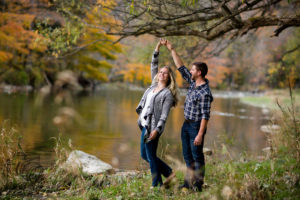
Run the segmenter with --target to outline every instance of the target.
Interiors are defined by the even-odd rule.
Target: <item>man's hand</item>
[[[194,143],[195,146],[197,146],[201,145],[202,141],[202,135],[198,134],[195,138]]]
[[[173,50],[173,47],[171,43],[169,42],[171,41],[166,40],[166,48],[167,46],[168,50],[172,51],[170,50]]]
[[[166,40],[166,46],[169,51],[170,51],[173,58],[175,64],[177,68],[181,68],[179,67],[183,66],[183,63],[179,56],[177,54],[170,41]]]
[[[202,142],[203,134],[205,133],[208,121],[207,119],[202,119],[201,121],[200,128],[196,137],[195,136],[194,145],[197,146],[202,144]]]
[[[157,137],[158,133],[157,130],[153,130],[150,134],[149,140],[153,140]]]

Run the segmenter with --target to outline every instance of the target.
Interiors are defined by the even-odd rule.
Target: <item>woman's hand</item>
[[[154,130],[150,133],[149,140],[153,140],[157,137],[158,133],[157,130]]]
[[[161,45],[161,41],[159,41],[156,46],[155,51],[158,52]]]
[[[166,45],[167,41],[166,39],[162,38],[160,40],[161,45]]]
[[[155,51],[157,51],[157,53],[162,45],[166,45],[167,40],[162,38],[160,38],[160,39],[156,46]]]

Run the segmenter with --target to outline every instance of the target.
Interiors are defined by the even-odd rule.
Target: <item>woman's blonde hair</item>
[[[174,107],[176,106],[179,100],[178,95],[177,85],[176,82],[174,74],[172,68],[168,66],[164,66],[160,69],[165,68],[167,68],[169,73],[169,80],[167,84],[167,86],[170,90],[174,98]],[[157,73],[153,79],[153,81],[154,83],[158,83],[158,74],[160,73]]]

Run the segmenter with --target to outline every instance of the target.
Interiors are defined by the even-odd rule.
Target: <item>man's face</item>
[[[201,76],[201,71],[198,71],[195,65],[193,65],[190,71],[191,75],[192,75],[191,78],[192,80],[196,80],[197,78]]]

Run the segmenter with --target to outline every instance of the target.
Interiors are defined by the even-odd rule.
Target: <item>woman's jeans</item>
[[[186,163],[187,169],[187,174],[185,178],[185,185],[188,187],[200,190],[203,184],[205,169],[205,161],[203,151],[204,140],[205,132],[202,137],[202,141],[201,145],[195,146],[194,143],[195,138],[197,135],[199,131],[201,122],[193,122],[185,121],[182,127],[181,135],[183,154],[184,159]]]
[[[156,155],[158,144],[159,139],[159,135],[153,140],[147,143],[144,143],[144,135],[146,131],[145,127],[142,129],[141,140],[141,146],[140,144],[141,152],[141,157],[150,164],[150,168],[152,176],[152,186],[161,186],[162,184],[162,175],[166,177],[170,176],[171,172],[172,174],[172,169],[165,163],[160,159]]]

